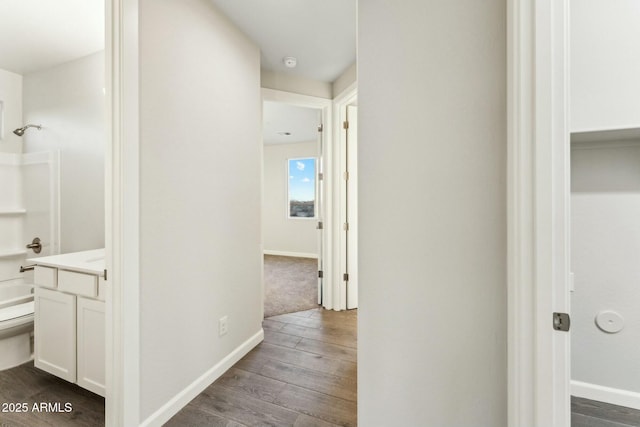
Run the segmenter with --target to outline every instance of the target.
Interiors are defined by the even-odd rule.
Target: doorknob
[[[37,237],[33,239],[32,243],[26,245],[27,250],[28,249],[32,249],[34,253],[38,254],[41,252],[42,248],[41,240]]]

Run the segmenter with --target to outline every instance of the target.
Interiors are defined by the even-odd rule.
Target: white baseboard
[[[572,380],[571,383],[571,394],[574,396],[607,403],[626,407],[640,410],[640,393],[618,389]]]
[[[262,328],[260,331],[243,343],[231,353],[180,392],[141,423],[140,426],[148,427],[157,426],[161,426],[177,413],[193,399],[223,374],[264,339],[264,332]]]
[[[317,259],[318,257],[319,256],[315,253],[311,253],[291,252],[286,251],[268,250],[264,250],[264,254],[266,255],[285,256],[291,257],[308,258],[312,258]]]

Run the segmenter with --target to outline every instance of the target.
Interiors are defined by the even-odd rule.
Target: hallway
[[[306,311],[275,316],[264,320],[265,340],[171,419],[165,426],[225,426],[229,427],[260,426],[328,427],[357,425],[357,389],[356,346],[357,310],[337,312],[317,309]]]

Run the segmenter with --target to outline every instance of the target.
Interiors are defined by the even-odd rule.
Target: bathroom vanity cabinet
[[[36,264],[34,277],[35,323],[34,340],[35,348],[34,363],[36,367],[71,382],[100,395],[105,396],[105,311],[104,249],[32,259],[30,261]]]

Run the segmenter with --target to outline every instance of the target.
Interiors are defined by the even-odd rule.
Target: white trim
[[[188,404],[193,399],[197,396],[222,375],[264,339],[264,332],[262,328],[260,331],[243,343],[222,360],[211,368],[176,395],[141,423],[140,426],[144,427],[151,426],[161,426]]]
[[[333,204],[332,200],[333,188],[333,152],[334,148],[333,141],[333,124],[332,101],[328,99],[271,89],[262,88],[263,101],[280,102],[298,106],[322,110],[324,133],[324,147],[322,169],[324,177],[323,184],[324,188],[323,201],[321,208],[323,212],[316,215],[315,220],[323,220],[323,241],[322,256],[324,277],[323,278],[322,300],[324,309],[334,309],[333,297],[334,293],[332,282],[333,261],[332,257],[333,241],[331,232],[333,221]],[[261,242],[265,242],[262,235]]]
[[[568,107],[568,0],[508,0],[508,108],[508,205],[508,425],[562,427],[570,424],[569,380],[569,334],[552,330],[552,311],[569,312],[568,165],[569,158]]]
[[[106,426],[134,426],[140,423],[140,377],[139,354],[140,350],[139,305],[139,89],[138,19],[139,0],[105,0],[106,17],[105,78],[107,109],[107,151],[105,161],[105,228],[106,266],[108,273],[106,304],[106,402]]]
[[[571,381],[571,394],[574,396],[621,406],[640,410],[640,393],[582,382],[578,381]]]
[[[340,94],[336,95],[333,99],[334,105],[339,104],[344,104],[346,99],[350,101],[356,97],[357,93],[357,89],[358,85],[356,80],[344,89]]]
[[[314,253],[310,253],[292,252],[288,251],[268,250],[266,249],[262,252],[266,255],[283,256],[289,257],[308,258],[318,259],[318,254]]]
[[[22,156],[24,155],[17,153],[8,153],[0,152],[0,166],[21,166],[22,164]]]

